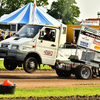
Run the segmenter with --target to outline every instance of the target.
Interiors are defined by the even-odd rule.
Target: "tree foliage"
[[[62,22],[66,24],[74,24],[75,21],[77,21],[77,19],[79,16],[80,12],[79,7],[76,6],[76,4],[75,0],[59,0],[56,2],[54,1],[51,6],[51,8],[47,10],[47,14],[48,13],[52,16],[57,19],[62,19]]]
[[[5,0],[1,0],[0,5],[0,16],[4,14],[5,12],[4,8],[5,4]]]
[[[0,16],[4,14],[8,14],[12,12],[25,5],[29,3],[30,2],[34,2],[34,0],[1,0],[0,11]],[[39,6],[45,6],[49,4],[48,1],[49,0],[36,0],[36,5]]]

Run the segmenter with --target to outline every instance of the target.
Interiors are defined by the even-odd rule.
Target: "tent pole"
[[[16,24],[16,34],[18,30],[18,24]]]

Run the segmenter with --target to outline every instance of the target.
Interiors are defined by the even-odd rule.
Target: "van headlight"
[[[16,49],[17,50],[19,46],[17,45],[12,45],[11,49],[15,49],[14,50]]]

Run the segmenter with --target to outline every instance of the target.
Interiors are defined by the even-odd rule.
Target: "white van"
[[[22,67],[22,64],[24,69],[24,70],[29,73],[30,73],[34,72],[37,68],[37,66],[41,64],[45,64],[53,66],[55,65],[56,57],[57,57],[58,49],[60,45],[65,43],[66,41],[66,28],[60,27],[51,26],[47,25],[26,25],[22,27],[15,35],[10,38],[4,40],[0,42],[0,58],[4,58],[4,65],[6,69],[10,70],[14,70],[17,66]],[[46,28],[49,28],[50,32],[52,35],[53,39],[52,41],[46,40],[43,39],[44,35],[46,34],[45,31]]]

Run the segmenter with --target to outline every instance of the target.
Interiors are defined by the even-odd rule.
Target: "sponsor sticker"
[[[98,32],[98,30],[88,27],[85,27],[84,31],[85,29],[85,31],[90,33],[97,34]]]
[[[100,46],[94,46],[94,49],[99,50],[100,50]]]
[[[88,43],[86,42],[80,41],[80,45],[86,47],[88,47]]]
[[[87,36],[81,38],[84,39],[82,40],[89,41],[88,37],[87,39]]]
[[[52,56],[53,55],[53,51],[51,51],[45,50],[44,53],[44,55]]]
[[[98,41],[95,39],[94,38],[93,44],[98,45],[100,46],[100,41]]]

